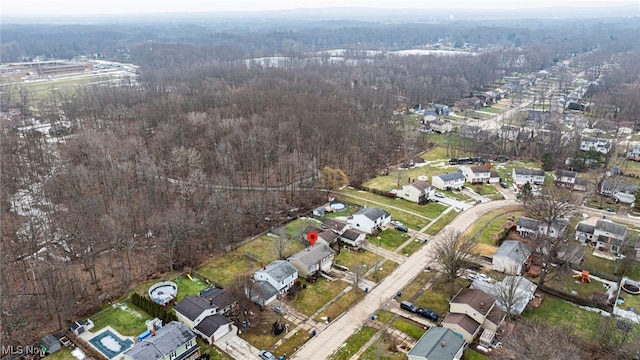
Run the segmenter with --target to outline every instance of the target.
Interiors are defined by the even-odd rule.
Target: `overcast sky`
[[[422,0],[406,0],[401,2],[389,0],[214,0],[1,0],[0,12],[7,16],[42,16],[96,14],[131,14],[185,12],[226,11],[255,11],[306,8],[341,7],[397,8],[412,9],[447,8],[485,8],[495,7],[505,9],[512,9],[535,8],[564,6],[571,7],[626,5],[633,4],[640,6],[640,0],[517,0],[495,1],[461,0],[428,1]]]

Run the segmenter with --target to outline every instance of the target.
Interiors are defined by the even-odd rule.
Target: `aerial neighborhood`
[[[359,29],[318,20],[318,30],[290,30],[244,19],[241,37],[230,24],[225,33],[177,22],[169,28],[131,26],[132,38],[107,33],[109,52],[75,56],[72,60],[29,58],[8,42],[1,45],[17,61],[0,65],[3,201],[1,359],[156,360],[298,359],[371,360],[640,359],[640,126],[637,122],[639,48],[623,43],[639,25],[607,23],[587,37],[582,22],[562,24],[563,36],[543,29],[476,27],[462,27],[459,34],[426,37],[423,27],[447,33],[458,24],[453,15],[400,30]],[[32,36],[34,42],[51,54],[61,50]],[[423,45],[406,45],[415,32]],[[168,41],[146,40],[157,31]],[[368,33],[382,37],[374,43],[363,40]],[[367,50],[375,43],[383,50]]]

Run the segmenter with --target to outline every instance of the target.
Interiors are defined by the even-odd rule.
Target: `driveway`
[[[467,210],[473,206],[472,204],[468,204],[468,203],[450,198],[446,197],[436,197],[433,199],[439,202],[462,210]]]
[[[237,335],[238,328],[234,324],[232,331],[225,335],[213,344],[224,351],[235,359],[258,359],[259,349],[256,348]]]

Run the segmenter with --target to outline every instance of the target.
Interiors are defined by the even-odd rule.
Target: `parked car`
[[[508,189],[508,186],[506,182],[500,182],[500,186],[506,189],[507,187]]]
[[[264,350],[260,350],[259,354],[260,359],[265,360],[276,360],[276,358],[273,354],[268,351]]]
[[[417,313],[420,308],[408,301],[402,301],[400,304],[400,308],[406,310],[411,311],[409,312]]]
[[[446,197],[445,196],[443,193],[439,192],[437,192],[436,194],[435,192],[435,197],[442,198]]]
[[[390,222],[392,225],[397,226],[403,226],[403,223],[397,220],[394,220]]]
[[[406,233],[408,232],[408,228],[407,227],[403,225],[398,225],[400,226],[396,226],[395,229],[402,232]]]
[[[286,314],[286,309],[280,306],[274,306],[273,309],[273,311],[282,316]]]
[[[427,318],[431,320],[436,321],[438,320],[438,315],[433,311],[427,308],[419,308],[418,312],[417,313],[421,316]]]

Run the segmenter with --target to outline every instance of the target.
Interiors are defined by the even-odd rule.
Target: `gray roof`
[[[344,232],[341,236],[346,239],[355,241],[356,240],[364,233],[360,231],[353,229],[349,229],[345,231]]]
[[[196,336],[185,324],[176,321],[172,321],[157,331],[155,336],[146,338],[124,352],[128,356],[136,360],[155,360],[168,355]],[[193,347],[194,351],[198,348],[197,345]]]
[[[346,227],[350,225],[347,222],[340,220],[332,218],[327,218],[323,220],[322,227],[325,228],[340,232],[341,231]]]
[[[490,169],[484,166],[473,166],[475,167],[471,167],[470,169],[472,173],[490,173]]]
[[[278,290],[274,287],[267,281],[255,281],[251,286],[251,290],[250,297],[251,295],[251,300],[257,303],[262,304],[267,300],[278,294]]]
[[[629,193],[633,193],[638,190],[638,186],[630,184],[617,181],[605,180],[602,182],[601,189],[604,191],[617,191]]]
[[[226,317],[220,314],[216,314],[211,316],[208,316],[199,323],[194,329],[196,329],[203,334],[209,337],[213,335],[220,327],[228,325],[232,323],[232,321]]]
[[[539,169],[530,169],[514,168],[514,171],[516,175],[530,176],[544,176],[545,174],[543,170]]]
[[[465,341],[453,331],[449,329],[440,327],[431,327],[418,341],[413,348],[409,351],[408,355],[413,356],[418,356],[427,359],[443,360],[454,359],[456,354],[465,346]]]
[[[212,301],[214,305],[218,307],[219,309],[223,309],[236,302],[235,297],[228,290],[216,288],[208,288],[201,291],[200,296],[209,301]]]
[[[576,231],[577,231],[585,233],[593,234],[595,229],[595,226],[585,223],[582,222],[577,224]]]
[[[537,220],[526,217],[523,216],[518,219],[516,224],[521,227],[532,230],[537,231],[539,227],[539,221]]]
[[[183,315],[190,320],[193,321],[205,310],[213,308],[217,308],[217,306],[210,303],[210,301],[198,296],[188,296],[175,305],[174,310],[179,313]]]
[[[463,174],[459,171],[454,171],[456,172],[451,172],[443,174],[437,175],[435,175],[444,181],[444,182],[458,180],[464,180],[465,178]]]
[[[369,208],[364,208],[355,213],[358,215],[363,215],[370,219],[370,220],[374,221],[380,218],[386,217],[390,217],[390,213],[382,209],[381,209],[374,207],[367,207]]]
[[[295,254],[290,256],[289,259],[297,259],[308,267],[317,263],[328,256],[334,253],[332,249],[326,245],[320,244],[321,245],[312,246],[305,249]]]
[[[624,236],[626,233],[627,227],[624,225],[619,224],[604,220],[598,220],[595,227],[596,229],[604,231],[621,236]]]
[[[554,174],[555,174],[556,178],[565,177],[572,178],[576,178],[577,176],[577,172],[573,171],[565,170],[557,169],[559,170],[556,170]]]
[[[422,191],[431,187],[431,185],[423,181],[419,180],[411,183],[409,185],[421,191]]]
[[[527,245],[519,241],[513,240],[505,240],[501,245],[494,254],[493,257],[499,256],[508,258],[520,264],[524,263],[531,253],[531,248]]]
[[[274,280],[279,281],[283,281],[297,273],[297,269],[286,260],[276,260],[269,264],[265,267],[264,271],[271,276]]]

